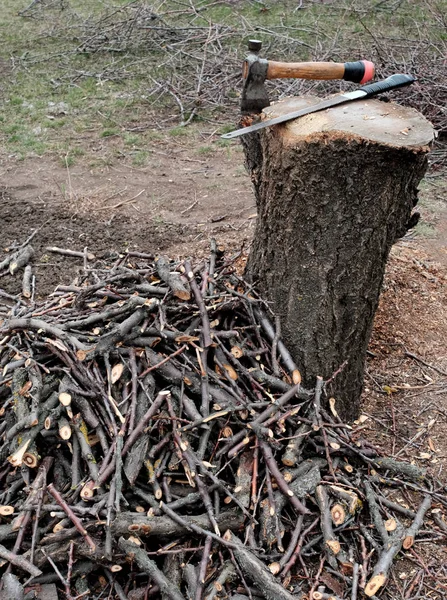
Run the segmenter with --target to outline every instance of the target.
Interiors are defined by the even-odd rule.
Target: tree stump
[[[272,304],[272,309],[280,318],[283,338],[302,372],[304,384],[313,386],[318,375],[328,380],[338,373],[328,387],[329,394],[335,396],[337,409],[343,418],[355,418],[358,414],[366,354],[388,255],[393,244],[415,221],[412,211],[417,202],[418,185],[427,168],[427,154],[435,133],[431,125],[418,111],[395,104],[372,99],[336,107],[242,137],[247,165],[254,186],[258,211],[256,229],[245,273]],[[286,100],[264,109],[265,117],[271,118],[300,109],[319,100],[310,96]]]

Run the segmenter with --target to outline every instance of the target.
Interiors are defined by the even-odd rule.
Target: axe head
[[[262,42],[258,40],[249,40],[248,46],[249,52],[243,66],[243,88],[241,100],[241,111],[243,114],[250,113],[260,113],[265,107],[270,105],[268,95],[264,85],[267,75],[268,60],[259,58],[259,52],[262,46]]]

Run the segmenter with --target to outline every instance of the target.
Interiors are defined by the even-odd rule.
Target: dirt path
[[[43,158],[17,162],[0,168],[0,187],[2,191],[0,217],[3,246],[25,239],[35,228],[40,229],[33,242],[37,256],[37,290],[40,295],[48,294],[58,283],[72,280],[78,265],[45,252],[46,246],[60,246],[79,250],[86,246],[98,256],[111,250],[121,252],[132,249],[153,253],[165,252],[171,255],[194,255],[207,250],[211,235],[228,248],[234,248],[250,237],[255,217],[255,203],[238,149],[229,152],[223,149],[203,158],[191,158],[188,149],[156,154],[148,167],[141,168],[119,163],[103,167],[78,166],[65,168],[55,161]],[[9,292],[15,292],[20,282],[13,280],[1,282]]]

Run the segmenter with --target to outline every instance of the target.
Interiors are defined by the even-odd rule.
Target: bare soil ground
[[[32,243],[36,252],[38,297],[50,293],[58,283],[66,283],[72,280],[79,265],[71,260],[45,252],[47,245],[81,250],[85,247],[99,256],[111,251],[121,252],[132,249],[156,254],[162,252],[172,256],[194,256],[208,249],[210,235],[214,237],[228,249],[235,249],[250,237],[255,218],[255,203],[248,179],[244,172],[241,153],[233,151],[230,156],[224,149],[208,158],[189,158],[190,152],[172,147],[167,151],[158,153],[147,167],[139,168],[126,164],[93,168],[86,166],[64,168],[57,163],[45,158],[37,158],[4,166],[0,176],[1,201],[0,206],[0,228],[3,248],[17,240],[23,240],[37,228],[38,232]],[[2,280],[2,285],[10,294],[20,290],[20,281],[15,278]]]

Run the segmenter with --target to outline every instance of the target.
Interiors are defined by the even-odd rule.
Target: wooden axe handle
[[[344,79],[360,83],[364,83],[371,80],[374,75],[374,65],[368,61],[360,61],[352,63],[316,62],[310,62],[290,63],[269,61],[267,71],[267,79],[286,78],[297,78],[319,80]]]

